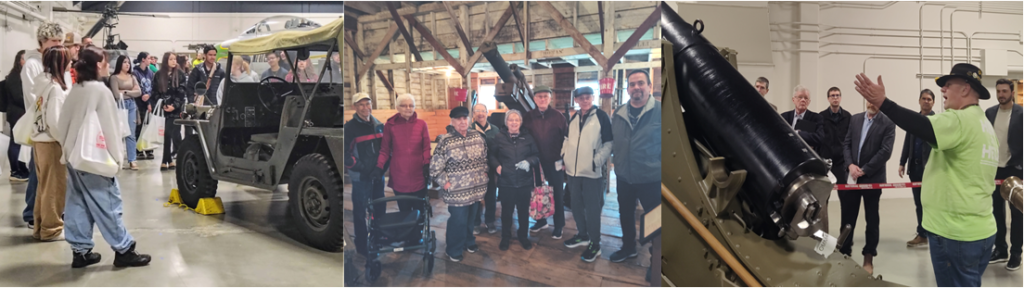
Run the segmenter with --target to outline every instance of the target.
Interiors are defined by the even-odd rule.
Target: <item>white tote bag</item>
[[[138,138],[137,146],[136,148],[141,151],[148,151],[160,147],[163,141],[164,122],[164,118],[162,109],[154,109],[151,113],[146,113],[147,123],[143,127],[142,131]],[[154,107],[161,107],[162,100],[159,100]]]
[[[119,114],[117,115],[122,115],[120,120],[118,121],[121,135],[120,139],[126,137],[133,135],[128,121],[135,121],[135,119],[131,119],[129,112],[125,105],[125,101],[123,98],[118,101],[118,110]]]
[[[19,120],[12,129],[12,136],[17,144],[27,147],[31,147],[33,143],[31,139],[32,133],[35,127],[34,123],[30,119],[35,119],[35,111],[32,109],[27,109],[26,113]]]
[[[32,146],[33,144],[31,138],[35,133],[37,125],[36,121],[37,119],[37,115],[43,114],[37,111],[40,109],[38,105],[38,97],[45,97],[53,89],[53,85],[47,85],[45,89],[41,93],[37,95],[37,101],[30,103],[26,103],[27,107],[25,114],[21,117],[12,129],[12,136],[17,144],[25,146]]]
[[[149,142],[156,144],[164,144],[165,118],[165,113],[162,107],[162,100],[158,100],[154,109],[152,113],[149,114],[149,123],[146,125],[150,132],[147,136]]]
[[[18,157],[18,161],[26,164],[30,163],[33,152],[32,151],[32,146],[22,146],[19,153]]]
[[[103,133],[99,119],[95,111],[89,111],[79,130],[79,133],[72,150],[67,157],[67,162],[75,169],[81,171],[112,178],[116,175],[119,170],[118,164],[108,151],[107,146],[106,138]]]

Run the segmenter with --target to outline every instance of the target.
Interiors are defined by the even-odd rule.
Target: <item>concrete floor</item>
[[[896,199],[882,199],[880,203],[880,237],[878,249],[878,256],[873,259],[875,275],[882,275],[884,280],[913,287],[935,287],[936,285],[928,248],[907,248],[906,243],[914,237],[916,226],[916,218],[913,199],[905,198]],[[1005,269],[1006,264],[989,264],[982,279],[982,285],[988,287],[1019,287],[1024,286],[1024,281],[1021,270],[1011,272]],[[854,233],[853,259],[859,264],[863,264],[863,256],[858,256],[865,242],[863,207],[861,215]],[[841,218],[840,203],[836,200],[829,203],[830,234],[839,235],[839,222]]]
[[[434,269],[431,275],[423,275],[423,250],[381,254],[380,259],[383,269],[382,277],[374,283],[366,283],[364,277],[366,258],[354,252],[355,246],[351,236],[354,232],[352,221],[352,205],[349,199],[351,184],[345,187],[345,214],[348,245],[346,249],[346,269],[354,280],[349,286],[430,286],[467,287],[563,286],[573,287],[622,287],[649,286],[645,279],[651,258],[648,248],[650,244],[639,248],[640,256],[620,263],[609,262],[609,256],[620,248],[622,234],[618,215],[618,208],[613,179],[612,193],[606,194],[602,217],[602,255],[593,263],[582,262],[580,258],[583,248],[567,248],[561,243],[577,233],[571,210],[566,211],[566,226],[563,231],[563,240],[551,239],[552,228],[548,227],[537,233],[530,233],[529,239],[535,244],[532,250],[524,251],[517,241],[512,241],[509,251],[499,251],[501,220],[500,202],[498,206],[496,218],[499,232],[491,235],[484,231],[476,238],[481,251],[473,254],[465,253],[463,262],[452,263],[444,253],[446,224],[448,217],[447,207],[441,199],[432,199],[433,214],[431,225],[438,238]],[[393,202],[388,206],[389,211],[397,211],[397,206]],[[385,196],[393,196],[391,188],[385,188]],[[637,209],[639,220],[643,209]]]
[[[174,207],[164,207],[171,188],[175,187],[174,171],[160,173],[157,160],[140,161],[141,171],[123,171],[119,176],[124,204],[124,223],[138,244],[138,251],[152,255],[153,259],[148,267],[119,269],[112,266],[114,254],[97,229],[94,234],[95,250],[103,256],[102,262],[83,269],[71,269],[71,247],[64,241],[43,243],[32,240],[30,231],[22,221],[21,211],[24,207],[24,183],[10,184],[7,179],[9,170],[3,157],[3,173],[0,186],[0,286],[343,286],[343,253],[327,253],[307,246],[292,224],[287,209],[287,195],[282,192],[273,192],[221,182],[218,195],[223,201],[227,214],[206,216]]]

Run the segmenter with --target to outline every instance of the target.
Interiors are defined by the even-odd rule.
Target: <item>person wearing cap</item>
[[[147,52],[140,52],[134,61],[137,65],[132,68],[131,73],[139,84],[141,90],[142,96],[134,99],[140,111],[152,111],[152,107],[155,103],[155,99],[151,96],[153,93],[153,81],[155,77],[155,73],[147,67],[152,63],[156,63],[152,59],[151,55]],[[139,151],[135,150],[138,159],[154,159],[153,151]],[[142,131],[143,125],[136,125],[135,135],[140,135]],[[143,117],[137,122],[141,123],[147,117]],[[132,150],[130,146],[129,150]]]
[[[42,53],[48,48],[62,45],[65,36],[63,30],[59,24],[52,22],[45,22],[37,28],[37,42],[40,48],[36,50],[28,50],[24,56],[25,60],[20,76],[22,84],[24,103],[36,103],[37,97],[33,90],[36,85],[37,77],[44,73],[44,66],[42,62]],[[36,193],[38,182],[34,158],[34,155],[28,163],[29,177],[27,186],[25,191],[26,199],[26,207],[23,212],[23,220],[28,224],[29,228],[34,228],[34,221],[33,217]],[[64,83],[71,83],[71,77],[70,72],[64,72]]]
[[[346,122],[344,128],[345,142],[344,163],[349,175],[352,186],[351,198],[353,205],[353,219],[360,219],[354,222],[355,228],[355,240],[357,251],[360,255],[367,255],[367,233],[366,221],[361,220],[366,218],[366,205],[370,199],[384,198],[384,180],[382,176],[371,177],[373,171],[377,165],[378,154],[381,150],[381,144],[383,136],[384,125],[372,115],[371,100],[368,93],[356,93],[352,98],[352,105],[356,112],[351,120]],[[384,211],[384,206],[375,207],[375,211]]]
[[[82,47],[81,43],[75,42],[77,38],[77,33],[70,32],[66,33],[64,45],[68,50],[69,55],[71,56],[72,62],[78,61],[78,54]],[[77,72],[74,68],[70,69],[71,80],[72,80],[71,84],[74,84],[77,80]]]
[[[613,150],[613,161],[617,183],[616,183],[619,207],[620,222],[623,233],[621,250],[612,253],[610,260],[615,263],[622,262],[627,259],[637,257],[636,240],[637,235],[635,218],[637,202],[641,204],[646,214],[660,204],[661,170],[661,103],[650,96],[651,83],[647,72],[638,69],[627,73],[629,98],[629,104],[618,107],[612,116]]]
[[[563,144],[562,155],[568,177],[567,185],[571,195],[573,213],[578,232],[575,236],[563,243],[566,247],[573,248],[583,246],[587,247],[580,258],[586,262],[593,262],[601,253],[601,213],[604,202],[604,193],[607,180],[604,175],[612,151],[613,139],[612,126],[607,114],[593,104],[595,91],[589,87],[580,87],[573,92],[573,97],[580,109],[570,120],[568,127],[568,135]]]
[[[989,92],[981,83],[982,71],[974,65],[962,63],[953,66],[950,74],[936,79],[936,83],[942,88],[945,112],[930,116],[926,116],[900,106],[887,98],[884,84],[881,76],[874,82],[862,73],[856,76],[856,90],[869,102],[876,106],[898,126],[926,142],[932,149],[923,174],[921,199],[923,208],[923,227],[928,233],[932,265],[938,286],[981,286],[981,278],[990,260],[997,230],[992,209],[992,192],[999,162],[999,143],[995,131],[979,106],[979,100],[991,98]]]
[[[987,109],[985,115],[993,126],[999,141],[998,164],[996,179],[1005,179],[1011,176],[1022,177],[1021,145],[1022,133],[1021,125],[1022,117],[1022,107],[1014,103],[1014,83],[1007,79],[999,79],[996,83],[996,88],[998,104]],[[1013,271],[1020,269],[1022,248],[1022,218],[1021,210],[1010,209],[1012,222],[1010,232],[1011,244],[1008,248],[1006,240],[1007,230],[1006,215],[1007,211],[1005,198],[1001,197],[998,185],[993,193],[993,209],[997,230],[995,242],[995,249],[990,264],[1007,262],[1006,269]]]
[[[538,107],[525,114],[523,126],[531,134],[536,142],[539,151],[540,169],[553,191],[555,211],[553,218],[554,229],[551,236],[554,239],[562,239],[562,230],[565,225],[564,202],[564,171],[561,154],[562,149],[565,138],[568,133],[568,118],[555,109],[551,104],[553,97],[552,90],[549,86],[539,85],[534,88],[533,100]],[[536,221],[530,230],[535,233],[548,226],[547,218]]]
[[[476,217],[474,217],[474,234],[479,234],[481,229],[480,225],[485,225],[488,233],[492,234],[498,232],[495,225],[496,211],[496,194],[497,189],[496,182],[497,176],[494,165],[488,169],[488,184],[487,193],[485,194],[483,207],[479,209]],[[488,122],[489,110],[484,104],[477,104],[473,106],[473,111],[471,128],[484,134],[490,152],[494,150],[494,140],[499,131],[498,127]],[[522,119],[520,113],[520,125]]]
[[[460,262],[463,258],[463,250],[473,254],[478,251],[473,230],[474,217],[487,190],[488,174],[488,150],[484,134],[469,128],[469,110],[465,107],[459,106],[450,111],[451,124],[455,131],[449,133],[438,142],[429,164],[429,178],[443,186],[439,194],[448,207],[449,216],[446,228],[446,253],[452,262]]]
[[[391,170],[388,185],[394,191],[395,195],[406,195],[421,198],[427,197],[427,179],[429,175],[429,167],[431,163],[430,142],[428,127],[425,121],[417,118],[415,98],[410,94],[402,94],[396,99],[398,113],[388,119],[384,125],[380,152],[370,178],[375,179],[382,176],[384,171]],[[419,202],[411,201],[398,201],[399,210],[403,212],[421,209]]]

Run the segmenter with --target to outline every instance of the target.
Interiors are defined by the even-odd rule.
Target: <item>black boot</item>
[[[115,267],[135,267],[146,266],[151,260],[151,256],[144,254],[140,254],[135,251],[136,243],[134,243],[130,246],[129,250],[124,253],[118,253],[115,255],[114,264]]]
[[[95,264],[101,261],[101,255],[97,253],[93,253],[91,250],[85,253],[73,253],[73,259],[72,268],[83,268],[90,265]]]

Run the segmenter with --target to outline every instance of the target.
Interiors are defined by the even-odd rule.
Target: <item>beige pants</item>
[[[62,216],[64,211],[67,182],[67,170],[66,165],[59,163],[62,156],[61,146],[56,142],[37,142],[33,145],[38,183],[36,200],[34,206],[34,225],[33,238],[44,241],[52,240],[62,234],[64,223]]]

